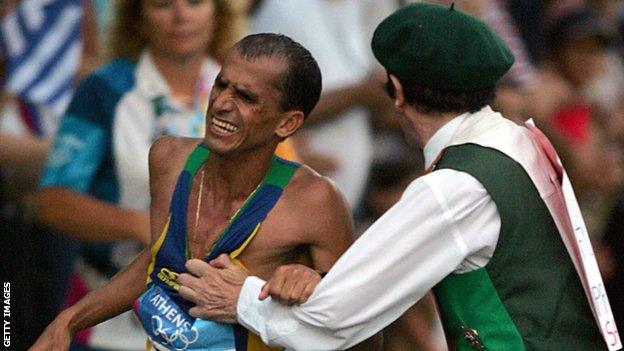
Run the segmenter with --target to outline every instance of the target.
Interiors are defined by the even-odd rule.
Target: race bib
[[[231,325],[193,318],[175,303],[162,288],[154,285],[143,294],[135,303],[134,310],[139,320],[148,336],[158,349],[175,351],[194,350],[227,351],[235,351],[234,331]]]

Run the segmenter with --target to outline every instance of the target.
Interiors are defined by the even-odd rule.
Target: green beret
[[[372,49],[376,58],[388,71],[404,81],[435,89],[461,92],[478,90],[494,87],[497,81],[507,72],[514,62],[513,54],[503,41],[483,22],[463,12],[448,7],[432,4],[416,3],[401,8],[381,22],[375,31],[372,42]]]

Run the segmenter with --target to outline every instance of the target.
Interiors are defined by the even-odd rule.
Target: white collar
[[[144,96],[150,99],[163,96],[175,107],[182,109],[183,105],[172,99],[170,87],[156,66],[148,49],[145,49],[140,55],[137,66],[136,75],[136,82],[138,88]],[[203,60],[199,81],[199,84],[207,84],[211,86],[219,71],[220,65],[215,61],[208,57]]]
[[[158,70],[154,63],[150,52],[146,49],[140,54],[137,66],[136,76],[137,86],[143,95],[149,98],[154,98],[160,96],[170,97],[170,89],[164,78]]]
[[[448,144],[461,123],[470,113],[467,112],[452,119],[435,132],[426,144],[423,150],[425,162],[425,169],[429,168],[430,166],[435,160],[439,154]]]

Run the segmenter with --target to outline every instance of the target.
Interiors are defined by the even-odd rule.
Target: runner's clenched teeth
[[[235,125],[231,123],[221,120],[215,117],[214,116],[211,120],[212,125],[214,126],[222,132],[233,133],[237,132],[239,128]]]

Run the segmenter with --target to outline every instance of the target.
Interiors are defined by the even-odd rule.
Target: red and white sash
[[[622,346],[606,292],[582,215],[569,179],[561,164],[561,162],[552,145],[543,133],[530,120],[525,124],[534,141],[542,151],[555,174],[556,190],[551,199],[546,203],[555,221],[565,245],[581,280],[586,296],[589,302],[596,321],[610,350],[620,350]]]

